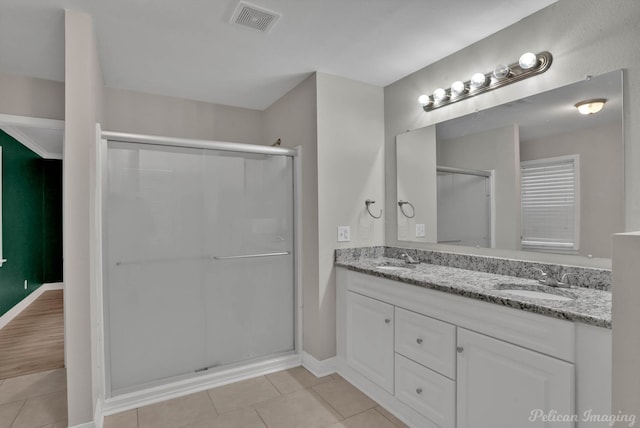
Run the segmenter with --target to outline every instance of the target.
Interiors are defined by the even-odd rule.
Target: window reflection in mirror
[[[398,212],[398,241],[426,242],[516,250],[524,249],[529,250],[609,258],[611,234],[624,231],[623,196],[624,162],[622,112],[622,71],[615,71],[606,74],[462,117],[403,134],[396,138],[398,198],[411,201],[417,207],[437,207],[437,214],[425,216],[424,209],[416,209],[415,219],[408,219]],[[531,232],[529,216],[523,221],[521,182],[521,163],[567,156],[579,157],[579,177],[577,182],[574,231],[556,229],[556,234],[551,228],[571,227],[568,221],[553,217],[554,211],[569,211],[567,201],[541,203],[536,222],[540,233]],[[478,204],[481,195],[461,197],[459,202],[451,203],[454,196],[449,193],[453,179],[439,179],[438,169],[454,169],[485,172],[491,179],[483,186],[476,184],[477,193],[483,192],[489,204]],[[580,115],[575,107],[576,102],[601,97],[607,100],[603,110],[593,115]],[[575,234],[572,245],[548,243],[557,239],[561,243],[565,232]],[[425,238],[418,238],[415,233],[417,224],[426,224]],[[462,178],[457,188],[457,193],[472,192]],[[411,141],[411,156],[401,154],[406,141]],[[430,129],[436,142],[424,140],[425,129]],[[435,167],[415,159],[435,160]],[[422,138],[411,138],[414,133],[422,134]],[[524,199],[529,201],[533,198],[530,192]],[[550,216],[548,221],[544,221],[545,214]]]

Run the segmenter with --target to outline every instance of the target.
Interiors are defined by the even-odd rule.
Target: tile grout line
[[[212,396],[209,392],[212,389],[208,389],[205,391],[211,403],[215,413],[216,413],[216,417],[220,415],[220,413],[216,406]]]
[[[283,396],[288,395],[281,391],[280,391],[278,387],[269,379],[269,375],[264,375],[264,376],[267,380],[280,395],[281,396]],[[284,372],[288,371],[289,370],[284,370]],[[274,373],[269,373],[272,374]]]
[[[26,405],[27,399],[25,399],[24,398],[23,403],[12,422],[11,421],[10,427],[14,427],[13,426],[18,418],[24,407]]]
[[[346,419],[342,413],[340,412],[326,400],[314,389],[313,388],[315,387],[312,387],[308,388],[312,394],[316,396],[318,398],[323,402],[327,404],[330,408],[334,410],[336,414],[340,416],[342,418],[338,420],[340,421],[344,421]]]
[[[400,428],[394,421],[389,418],[383,413],[378,410],[377,407],[383,407],[378,404],[377,406],[372,409],[382,416],[387,420],[394,426],[398,428]],[[390,413],[386,408],[385,411],[389,412]]]
[[[270,428],[267,423],[260,414],[257,408],[253,407],[252,410],[257,414],[259,418],[262,422],[263,424],[266,428]]]

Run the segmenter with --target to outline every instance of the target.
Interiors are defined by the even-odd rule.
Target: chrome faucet
[[[576,274],[572,273],[564,273],[559,281],[551,275],[548,274],[543,270],[539,268],[533,267],[533,269],[538,271],[541,273],[541,277],[537,279],[540,283],[551,287],[564,288],[569,288],[571,287],[566,281],[567,276],[574,275]]]
[[[404,260],[406,264],[419,264],[420,262],[412,257],[407,253],[402,253],[400,256],[400,258]]]

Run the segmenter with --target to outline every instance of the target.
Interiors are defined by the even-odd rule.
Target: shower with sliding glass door
[[[297,151],[283,148],[138,136],[127,134],[103,133],[102,162],[102,236],[105,378],[107,398],[220,373],[228,374],[248,366],[273,363],[297,356],[299,343],[297,275],[295,250]]]
[[[437,228],[438,243],[489,248],[493,247],[492,224],[492,173],[487,171],[437,166]]]

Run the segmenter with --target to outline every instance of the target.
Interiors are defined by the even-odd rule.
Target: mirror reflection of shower
[[[445,167],[437,166],[437,210],[438,224],[437,229],[438,243],[479,247],[492,247],[491,220],[492,205],[491,196],[491,173],[487,171]]]

